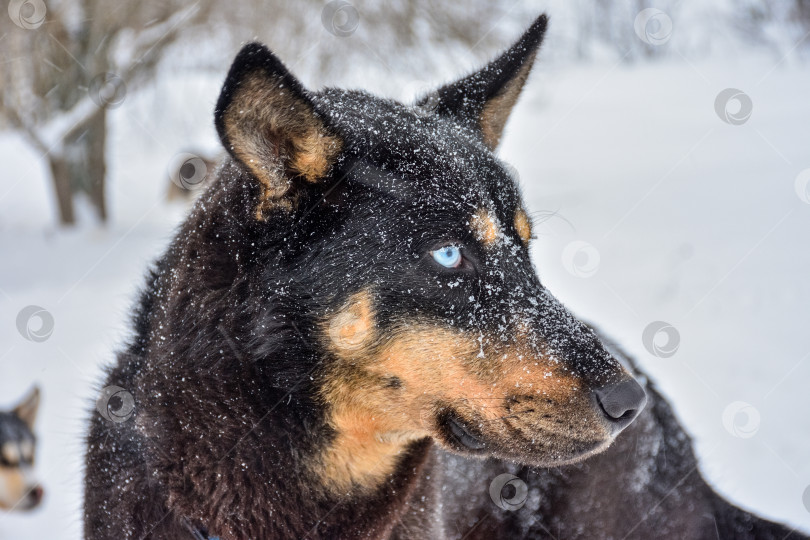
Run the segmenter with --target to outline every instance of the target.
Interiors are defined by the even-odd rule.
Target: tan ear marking
[[[484,143],[489,149],[494,151],[499,143],[511,111],[518,99],[531,70],[537,52],[528,57],[526,61],[511,81],[495,96],[487,101],[482,110],[479,119]]]
[[[295,207],[298,198],[287,196],[291,190],[293,177],[299,176],[312,184],[327,175],[332,164],[342,148],[341,139],[329,133],[310,104],[273,79],[269,80],[264,72],[258,70],[244,78],[223,117],[224,129],[232,152],[253,174],[262,184],[262,199],[256,213],[260,220],[264,211],[274,208],[289,210]]]
[[[337,156],[341,148],[340,139],[325,134],[319,130],[296,142],[298,150],[294,155],[291,165],[294,169],[302,174],[307,181],[315,182],[327,174],[332,162]]]

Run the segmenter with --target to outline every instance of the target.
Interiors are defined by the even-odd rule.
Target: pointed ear
[[[40,392],[38,387],[34,387],[29,393],[12,412],[29,426],[32,430],[36,419],[40,399]]]
[[[229,153],[253,175],[261,185],[261,199],[255,213],[260,220],[264,211],[277,207],[290,210],[296,202],[295,183],[301,181],[316,183],[327,175],[342,146],[340,138],[329,130],[316,110],[306,90],[273,53],[261,44],[251,42],[241,50],[232,64],[219,98],[215,113],[215,124],[222,143]]]
[[[433,106],[439,115],[452,117],[461,122],[471,126],[479,132],[485,145],[493,152],[497,147],[510,113],[517,100],[530,72],[532,65],[544,36],[548,18],[542,14],[512,47],[482,69],[453,83],[441,87],[436,93],[417,102],[418,106]]]

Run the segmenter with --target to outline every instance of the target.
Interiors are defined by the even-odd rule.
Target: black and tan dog
[[[535,57],[547,24],[541,16],[510,50],[481,70],[410,106],[358,92],[333,89],[309,93],[265,47],[251,43],[239,53],[227,78],[215,112],[216,127],[230,155],[151,274],[134,320],[135,336],[106,379],[134,395],[135,415],[120,423],[94,416],[88,439],[85,522],[87,539],[169,538],[273,539],[278,538],[458,538],[617,537],[726,538],[782,537],[785,530],[725,505],[699,478],[688,439],[652,387],[646,412],[609,450],[579,465],[568,465],[605,450],[645,407],[646,393],[591,329],[574,318],[540,283],[530,261],[531,224],[514,179],[494,152]],[[519,475],[528,485],[523,508],[495,503],[489,494],[493,479],[506,471]]]
[[[0,510],[32,510],[40,505],[43,495],[43,489],[36,480],[33,473],[36,447],[36,437],[33,431],[39,405],[40,394],[38,388],[34,388],[19,404],[10,411],[0,411]]]

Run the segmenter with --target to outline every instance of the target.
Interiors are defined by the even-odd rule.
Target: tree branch
[[[211,0],[198,0],[197,2],[166,17],[151,25],[146,29],[136,35],[128,57],[132,60],[127,64],[118,65],[118,72],[125,82],[133,81],[139,76],[156,65],[160,57],[157,52],[161,51],[178,38],[184,24],[192,21],[197,22],[210,8]]]
[[[9,107],[4,112],[6,117],[10,122],[12,126],[22,133],[32,146],[45,155],[49,150],[47,144],[42,140],[31,125],[20,116],[15,108]]]

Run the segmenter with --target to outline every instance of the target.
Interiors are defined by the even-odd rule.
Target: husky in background
[[[0,509],[7,510],[21,511],[35,509],[43,499],[43,489],[33,475],[33,469],[35,460],[36,440],[33,429],[39,405],[40,395],[39,389],[35,387],[13,410],[0,412]]]

